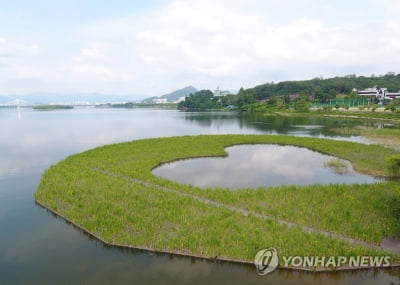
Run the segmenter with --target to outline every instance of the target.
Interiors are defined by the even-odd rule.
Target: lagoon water
[[[217,157],[199,158],[180,160],[162,165],[153,170],[153,174],[172,180],[201,187],[222,187],[232,189],[267,187],[286,185],[306,185],[317,184],[324,185],[334,183],[350,184],[361,183],[373,183],[379,180],[371,176],[355,172],[350,162],[304,148],[291,146],[270,145],[242,145],[225,148],[229,157]],[[329,167],[329,161],[338,161],[342,167]]]
[[[348,272],[316,274],[292,271],[279,270],[265,277],[257,276],[254,266],[201,260],[162,254],[151,254],[145,251],[135,250],[124,250],[105,246],[34,203],[34,195],[44,170],[69,155],[101,145],[143,138],[193,134],[249,133],[290,134],[304,136],[328,137],[338,139],[366,142],[365,138],[337,136],[328,131],[330,127],[361,124],[361,122],[339,119],[323,119],[272,117],[267,117],[256,115],[241,115],[234,113],[184,113],[173,110],[131,109],[111,109],[77,108],[73,110],[47,111],[35,111],[31,109],[0,109],[0,284],[190,284],[384,284],[398,284],[400,280],[400,269],[361,270]]]

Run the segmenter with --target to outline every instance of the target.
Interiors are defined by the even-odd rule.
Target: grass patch
[[[398,154],[386,158],[387,165],[389,170],[393,173],[397,175],[399,175],[400,173],[400,155]]]
[[[361,127],[355,128],[345,127],[340,128],[331,128],[330,130],[336,133],[347,135],[353,135],[362,136],[368,138],[372,142],[376,144],[397,149],[400,150],[400,129],[394,128],[383,128]]]
[[[72,109],[75,107],[68,105],[53,105],[49,104],[51,105],[36,105],[32,108],[35,110],[43,111],[58,110]]]
[[[375,120],[382,121],[389,121],[396,124],[400,123],[400,112],[392,112],[386,111],[378,112],[374,112],[370,110],[336,110],[326,111],[322,109],[312,109],[307,113],[297,113],[290,110],[277,112],[277,114],[289,116],[293,116],[318,117],[333,117],[355,119],[359,119],[364,121],[368,120],[375,121]]]
[[[392,182],[387,183],[346,185],[335,185],[285,186],[270,188],[249,189],[240,191],[233,191],[220,189],[206,190],[204,195],[216,201],[232,205],[236,205],[248,210],[316,228],[341,234],[372,243],[379,244],[384,237],[391,236],[400,236],[400,187],[398,183]],[[203,194],[199,190],[198,196]]]
[[[378,244],[385,236],[398,236],[400,232],[400,187],[398,183],[390,182],[367,185],[286,186],[271,188],[247,189],[232,191],[225,189],[200,188],[181,184],[152,175],[151,170],[162,163],[189,157],[226,156],[225,147],[240,144],[274,144],[302,146],[351,161],[355,170],[376,175],[387,176],[394,175],[386,166],[385,158],[399,154],[394,150],[374,145],[368,145],[315,138],[306,138],[286,136],[250,135],[203,135],[140,140],[100,147],[68,158],[47,170],[44,174],[35,196],[36,200],[110,243],[188,254],[251,261],[259,249],[274,246],[283,255],[325,255],[329,256],[374,255],[385,254],[364,247],[351,245],[342,241],[317,234],[308,233],[297,227],[290,227],[252,215],[246,216],[223,207],[206,204],[194,198],[160,190],[159,187],[165,187],[240,208],[324,230],[330,231],[365,241]],[[104,174],[105,170],[129,178],[143,180],[145,184]]]
[[[327,116],[342,117],[359,118],[365,120],[365,119],[372,120],[390,120],[394,122],[396,122],[400,121],[400,113],[394,112],[375,112],[371,110],[365,110],[359,111],[351,110],[353,111],[345,110],[337,110],[333,111],[327,111],[329,112],[321,111],[313,111],[312,113],[313,115],[318,114],[326,115]]]
[[[331,159],[331,160],[324,162],[324,166],[327,167],[331,168],[333,171],[339,174],[344,174],[348,172],[349,170],[349,166],[346,162],[346,161],[339,159]]]

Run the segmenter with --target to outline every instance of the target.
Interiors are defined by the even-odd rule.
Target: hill
[[[175,102],[179,100],[182,97],[188,96],[197,92],[197,90],[195,87],[191,86],[188,86],[181,89],[176,90],[170,93],[157,97],[158,96],[148,98],[142,101],[146,103],[151,103],[152,100],[157,99],[166,99],[168,103],[169,102]]]
[[[310,80],[296,81],[285,81],[277,83],[268,83],[256,86],[245,90],[241,89],[238,94],[242,96],[259,100],[273,96],[282,96],[294,94],[303,94],[307,96],[312,96],[317,100],[323,101],[331,98],[335,98],[337,94],[345,94],[349,95],[354,88],[360,90],[367,88],[373,87],[377,85],[384,88],[387,88],[389,92],[396,92],[400,90],[400,75],[390,72],[382,76],[372,76],[368,77],[364,76],[349,75],[342,77],[337,77],[325,79],[321,78],[315,78]]]

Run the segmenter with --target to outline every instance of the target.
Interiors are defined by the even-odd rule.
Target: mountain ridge
[[[188,95],[196,93],[198,91],[195,87],[191,86],[186,86],[186,87],[179,89],[163,95],[161,96],[155,96],[144,99],[142,102],[149,103],[150,103],[155,99],[166,99],[168,103],[169,102],[175,102],[179,100],[182,97],[188,96]]]
[[[167,99],[167,102],[173,102],[178,101],[180,97],[188,96],[189,94],[197,92],[196,88],[192,86],[189,86],[182,88],[160,96],[154,96],[143,100],[138,98],[143,98],[144,96],[136,94],[126,95],[114,95],[95,92],[91,93],[73,93],[39,92],[34,92],[27,94],[16,95],[12,94],[8,95],[4,94],[0,94],[0,104],[9,104],[17,100],[31,104],[72,104],[75,102],[87,103],[91,104],[100,103],[110,103],[133,102],[143,102],[150,101],[153,99]]]

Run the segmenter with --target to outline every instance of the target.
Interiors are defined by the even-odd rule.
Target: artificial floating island
[[[298,146],[349,161],[357,172],[382,177],[390,177],[398,174],[396,157],[400,154],[394,150],[378,146],[317,138],[267,135],[203,135],[163,138],[145,139],[99,147],[67,158],[45,171],[34,199],[39,204],[107,244],[198,257],[252,263],[256,254],[260,249],[272,247],[276,248],[280,256],[332,256],[336,257],[369,256],[390,256],[392,266],[400,262],[400,253],[395,246],[386,247],[382,241],[388,238],[397,238],[400,234],[400,183],[388,180],[371,184],[288,185],[231,190],[217,187],[209,188],[180,183],[153,175],[152,170],[165,163],[190,158],[227,156],[225,148],[236,145],[267,144]],[[338,269],[342,267],[329,268],[302,268],[307,270]],[[331,167],[343,167],[337,162],[331,162]]]

